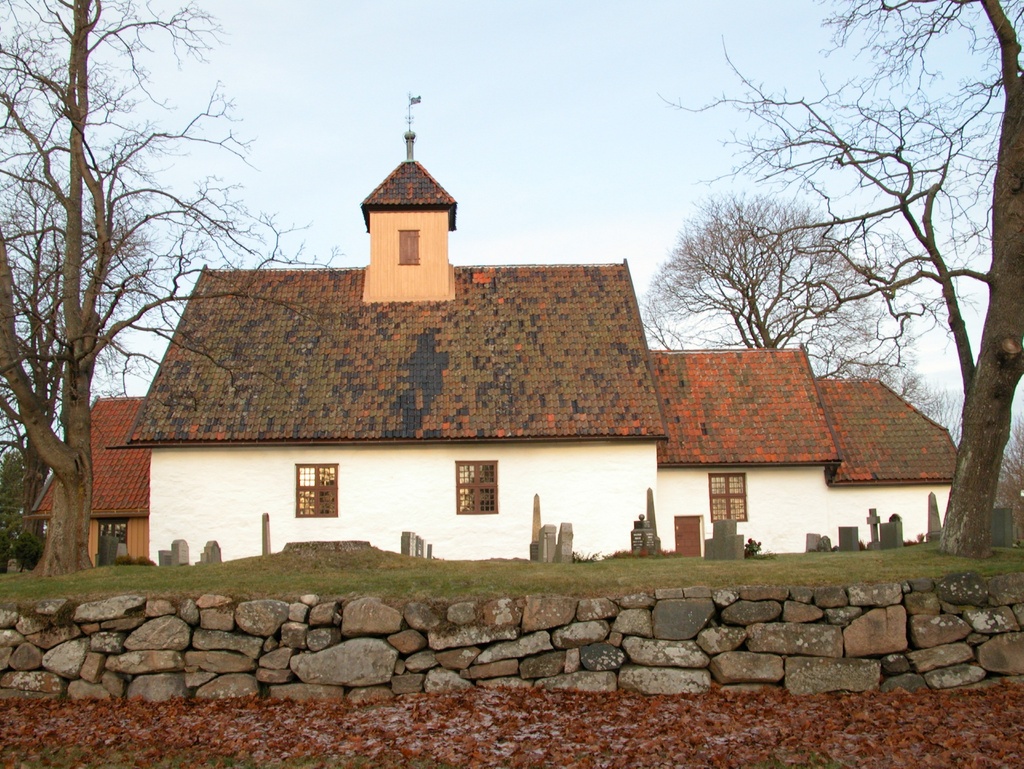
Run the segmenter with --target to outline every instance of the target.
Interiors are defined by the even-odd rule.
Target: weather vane
[[[412,122],[413,122],[412,109],[413,105],[418,105],[421,101],[421,96],[413,96],[409,91],[408,98],[407,121],[408,129],[411,130]]]

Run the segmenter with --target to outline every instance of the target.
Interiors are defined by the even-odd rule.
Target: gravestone
[[[842,552],[855,552],[859,551],[859,527],[854,526],[852,527],[839,527],[839,550]]]
[[[869,527],[871,540],[866,547],[870,550],[879,550],[881,546],[879,535],[879,528],[881,521],[875,508],[870,508],[867,520]]]
[[[993,508],[991,526],[992,547],[1012,547],[1014,543],[1014,522],[1011,508],[1003,507]]]
[[[533,514],[531,539],[529,552],[531,562],[541,561],[540,554],[541,516],[539,494],[535,494],[533,501]]]
[[[561,523],[559,528],[555,550],[554,561],[558,563],[573,563],[573,529],[571,523]]]
[[[98,551],[96,557],[96,563],[97,567],[113,565],[117,557],[119,541],[116,536],[108,535],[103,535],[98,538]]]
[[[821,539],[820,535],[816,533],[807,533],[805,536],[805,552],[809,553],[812,552],[816,552]]]
[[[171,545],[171,559],[172,565],[179,566],[186,566],[190,564],[189,555],[189,550],[187,542],[181,539],[175,539]]]
[[[428,559],[432,559],[432,544],[428,544],[426,547],[426,556],[424,556]]]
[[[418,559],[424,557],[424,541],[422,537],[416,536],[415,539],[415,555]]]
[[[930,492],[928,496],[928,531],[926,537],[927,541],[937,541],[941,538],[942,530],[942,523],[938,507],[936,496],[934,492]]]
[[[414,532],[406,531],[402,531],[401,536],[400,551],[402,555],[409,556],[414,556],[414,540],[415,536]]]
[[[271,554],[270,525],[270,518],[269,513],[262,513],[262,555],[266,556]]]
[[[174,565],[172,561],[172,551],[168,550],[158,550],[158,562],[159,566],[170,566]]]
[[[649,522],[642,513],[634,523],[631,535],[631,552],[635,555],[647,555],[656,552],[656,535]]]
[[[540,538],[540,561],[546,563],[553,562],[556,548],[556,527],[550,523],[541,527]]]
[[[16,573],[21,571],[20,562],[15,558],[9,558],[7,564],[7,573]]]
[[[744,560],[744,551],[743,536],[736,533],[736,521],[732,520],[713,521],[713,538],[705,540],[705,560]]]
[[[902,520],[899,515],[895,514],[890,516],[889,523],[880,524],[880,549],[885,550],[895,549],[903,547],[903,531]]]
[[[221,550],[217,541],[208,541],[205,546],[200,558],[200,563],[205,564],[218,564],[222,562]]]
[[[831,539],[827,535],[823,535],[819,540],[816,547],[816,552],[824,552],[828,553],[832,552],[832,546]]]
[[[117,546],[115,558],[125,556],[123,557],[128,557],[128,551],[126,543],[119,542]]]
[[[655,552],[661,552],[661,541],[658,534],[654,498],[654,493],[652,489],[648,487],[646,500],[647,502],[646,510],[647,520],[653,533],[653,548]]]

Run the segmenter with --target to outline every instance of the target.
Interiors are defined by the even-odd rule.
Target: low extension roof
[[[150,450],[143,448],[117,449],[127,442],[143,398],[99,398],[92,407],[92,430],[91,439],[93,466],[93,513],[136,513],[148,510],[150,486]],[[49,514],[52,510],[52,485],[50,483],[35,511],[39,514]]]
[[[418,161],[404,161],[362,202],[362,210],[368,233],[370,228],[369,216],[370,211],[414,209],[423,210],[447,210],[449,214],[449,231],[455,231],[457,203],[426,170]]]
[[[655,352],[652,357],[669,439],[659,444],[658,465],[827,464],[839,462],[840,456],[805,353],[800,350],[737,350],[715,351]]]
[[[660,438],[664,432],[641,323],[627,266],[595,265],[455,268],[455,300],[440,302],[362,303],[364,270],[207,271],[202,275],[139,416],[132,443],[146,445],[239,442],[342,442],[346,441],[607,438],[611,437]]]
[[[832,482],[836,484],[881,482],[949,483],[952,479],[956,461],[956,450],[947,430],[929,419],[877,380],[819,380],[825,404],[832,416],[843,459]]]

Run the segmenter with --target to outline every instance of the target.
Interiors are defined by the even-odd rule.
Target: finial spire
[[[407,162],[412,162],[414,159],[414,152],[413,147],[416,136],[411,127],[413,122],[412,109],[413,106],[418,104],[422,101],[420,96],[413,96],[410,91],[408,95],[407,122],[408,129],[405,135],[407,151]]]

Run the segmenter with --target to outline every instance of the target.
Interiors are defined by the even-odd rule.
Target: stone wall
[[[336,697],[370,701],[411,693],[503,686],[594,691],[630,690],[648,694],[701,693],[713,686],[783,686],[795,693],[961,687],[1024,673],[1024,573],[984,579],[971,572],[899,583],[829,587],[678,588],[612,598],[532,597],[446,603],[411,602],[393,607],[375,598],[341,599],[307,595],[294,602],[274,600],[235,601],[215,594],[178,602],[129,595],[76,605],[65,599],[43,600],[28,608],[0,604],[0,696],[93,698],[138,697],[155,700],[181,696],[212,698],[261,694],[298,699]]]

